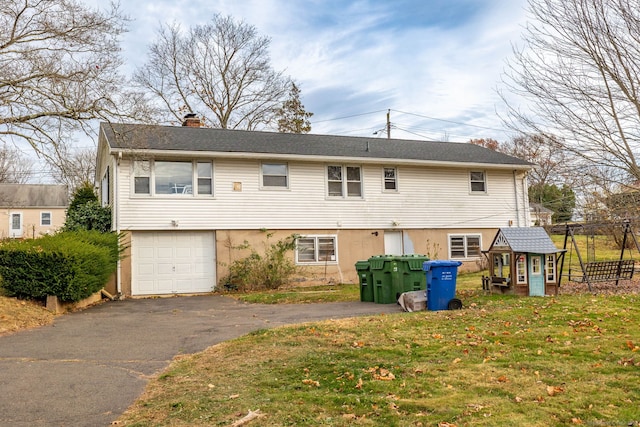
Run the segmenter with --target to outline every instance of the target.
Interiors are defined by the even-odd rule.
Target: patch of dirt
[[[41,304],[31,301],[20,300],[4,296],[0,296],[0,336],[21,330],[32,328],[49,324],[53,322],[55,315],[49,311]]]
[[[587,283],[571,282],[563,283],[559,289],[558,295],[571,295],[589,293],[601,295],[635,294],[640,294],[640,280],[620,280],[618,284],[616,285],[615,281],[601,282],[596,282],[591,284],[591,292]]]

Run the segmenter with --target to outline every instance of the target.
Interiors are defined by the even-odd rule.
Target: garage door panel
[[[133,274],[132,293],[136,295],[209,292],[214,289],[215,279],[215,232],[171,232],[133,232],[132,237],[132,264]]]
[[[165,261],[161,261],[160,263],[156,264],[155,269],[158,275],[168,275],[173,274],[173,264],[169,263]]]

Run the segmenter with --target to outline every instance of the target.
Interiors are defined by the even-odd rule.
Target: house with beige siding
[[[45,234],[52,234],[64,225],[68,206],[68,186],[60,185],[30,184],[13,184],[1,183],[0,188],[0,238],[35,238]]]
[[[382,254],[426,254],[432,258],[462,260],[462,270],[476,270],[483,265],[482,247],[489,245],[498,228],[531,224],[526,178],[530,163],[476,145],[459,143],[214,129],[191,126],[180,127],[103,123],[100,127],[96,178],[102,203],[112,209],[114,230],[128,235],[127,256],[120,262],[115,292],[129,296],[210,292],[215,288],[233,260],[247,254],[236,248],[246,242],[259,250],[266,242],[266,229],[272,234],[271,243],[296,233],[299,237],[293,259],[303,270],[303,279],[312,282],[357,282],[356,261]]]

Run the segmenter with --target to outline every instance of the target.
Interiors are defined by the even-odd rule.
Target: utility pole
[[[386,115],[387,121],[386,125],[387,135],[387,139],[390,139],[391,124],[390,123],[390,109],[388,109],[387,116]]]

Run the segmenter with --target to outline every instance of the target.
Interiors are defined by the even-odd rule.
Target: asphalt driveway
[[[371,315],[402,311],[398,305],[356,302],[338,303],[282,305],[244,304],[226,296],[201,296],[148,299],[131,299],[105,303],[82,311],[61,316],[51,325],[6,336],[0,337],[0,426],[24,427],[43,426],[108,426],[135,401],[153,375],[166,367],[176,355],[198,352],[214,344],[240,336],[255,330],[283,325],[335,318]]]

